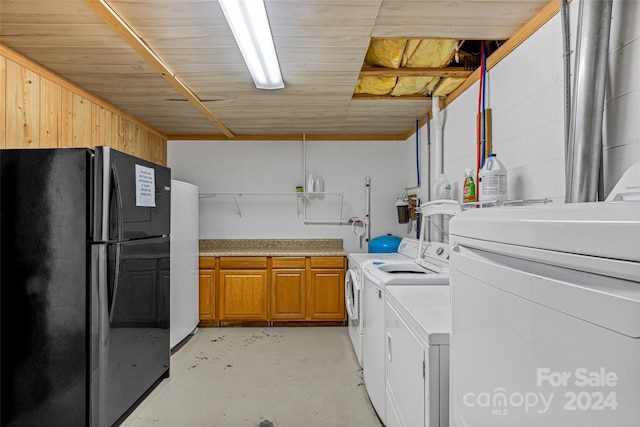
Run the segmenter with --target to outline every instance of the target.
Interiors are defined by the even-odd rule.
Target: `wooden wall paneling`
[[[149,134],[147,130],[136,125],[136,138],[137,156],[144,159],[149,159]]]
[[[0,44],[0,148],[76,147],[94,148],[97,144],[107,145],[126,152],[131,151],[142,153],[148,158],[153,149],[149,146],[149,138],[153,138],[154,151],[156,138],[161,140],[161,153],[154,152],[154,156],[166,159],[166,136],[124,112],[76,86],[48,70],[14,52]]]
[[[134,123],[129,120],[125,119],[123,121],[123,135],[124,135],[121,147],[120,146],[121,151],[127,153],[132,154],[132,149],[135,143],[135,133],[136,127]]]
[[[95,146],[92,142],[92,104],[90,101],[79,95],[73,93],[73,109],[72,114],[73,122],[72,126],[73,138],[72,147],[81,147],[92,148]]]
[[[7,103],[6,80],[6,59],[2,56],[0,56],[0,149],[5,148],[6,140],[6,119]]]
[[[6,61],[6,77],[7,81],[6,94],[6,148],[39,148],[39,118],[40,110],[39,106],[40,96],[40,79],[38,75],[12,61]]]
[[[73,147],[73,93],[65,88],[61,88],[61,101],[60,124],[60,147],[68,148]]]
[[[104,145],[111,146],[113,140],[112,137],[112,112],[96,104],[92,104],[91,114],[92,130],[92,142],[94,146],[100,146]]]
[[[124,140],[123,125],[124,119],[120,116],[116,114],[112,114],[112,134],[113,140],[110,145],[113,148],[120,151],[124,151],[120,147],[124,145]]]
[[[127,148],[128,148],[128,153],[134,156],[140,157],[140,139],[139,134],[144,130],[135,123],[133,123],[133,129],[131,133],[131,138]]]
[[[61,146],[62,104],[62,92],[60,86],[46,79],[41,79],[40,86],[40,122],[39,127],[40,137],[40,148],[57,148]]]
[[[163,152],[162,147],[164,139],[159,136],[154,134],[150,134],[149,137],[150,157],[150,161],[159,164],[163,164]]]

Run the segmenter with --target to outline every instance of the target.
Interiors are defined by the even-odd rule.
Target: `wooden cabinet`
[[[346,320],[344,298],[345,257],[200,257],[200,322],[251,321],[342,321]]]
[[[344,293],[345,265],[345,257],[314,257],[310,259],[310,270],[308,292],[307,317],[314,320],[346,320]]]
[[[267,257],[221,257],[220,262],[219,285],[219,320],[268,320],[268,292]]]
[[[217,321],[216,312],[216,259],[213,257],[200,257],[199,284],[199,317],[200,321]]]
[[[273,320],[305,320],[306,281],[306,259],[303,257],[280,257],[272,259],[270,315]]]
[[[219,296],[220,300],[219,306],[220,320],[267,320],[267,272],[256,270],[220,270],[220,292]]]

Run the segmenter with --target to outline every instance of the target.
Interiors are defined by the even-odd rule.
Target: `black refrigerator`
[[[94,149],[30,149],[0,150],[0,365],[1,399],[0,414],[2,426],[109,426],[120,423],[130,410],[160,381],[169,376],[170,180],[169,169],[106,147]]]

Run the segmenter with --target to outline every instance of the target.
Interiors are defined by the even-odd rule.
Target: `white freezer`
[[[190,334],[196,330],[199,320],[199,277],[198,194],[198,187],[192,184],[175,180],[171,180],[171,235],[170,290],[170,347],[174,347]]]

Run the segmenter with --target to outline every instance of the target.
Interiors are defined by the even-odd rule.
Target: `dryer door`
[[[358,280],[358,276],[357,271],[350,268],[345,276],[345,303],[348,316],[350,320],[355,320],[359,319],[359,315],[360,309],[359,310],[360,292],[360,284]]]

